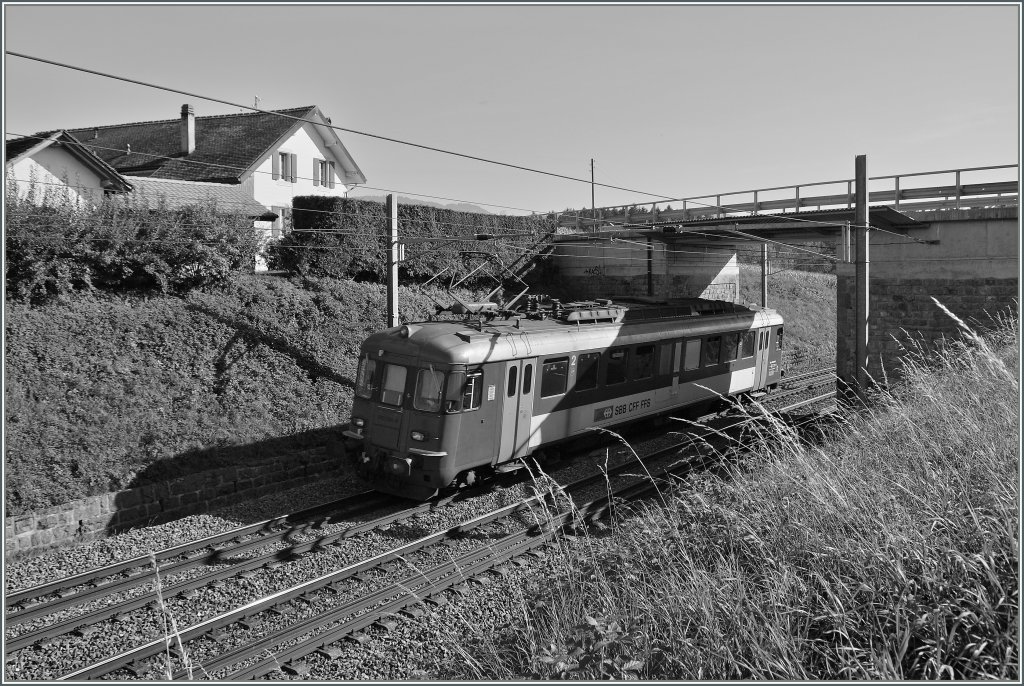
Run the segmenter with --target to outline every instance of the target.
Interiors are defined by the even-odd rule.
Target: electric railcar
[[[601,301],[561,304],[555,301],[542,310],[533,302],[529,311],[484,319],[411,323],[370,335],[362,344],[351,421],[344,433],[346,448],[359,474],[377,490],[414,499],[429,499],[441,489],[511,468],[524,458],[590,432],[591,427],[611,427],[718,401],[723,397],[773,389],[782,377],[783,320],[775,310],[743,307],[726,302],[690,299],[658,302]]]

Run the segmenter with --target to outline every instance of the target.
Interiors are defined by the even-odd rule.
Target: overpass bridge
[[[701,297],[736,301],[739,297],[739,251],[760,250],[763,256],[772,243],[807,255],[809,260],[834,260],[837,279],[837,365],[840,378],[851,378],[854,363],[855,317],[852,230],[855,208],[854,179],[839,180],[690,197],[632,206],[563,213],[556,217],[559,227],[553,246],[560,272],[576,291],[565,295],[580,298],[628,295]],[[956,334],[957,325],[934,304],[933,296],[963,320],[982,322],[1017,303],[1019,287],[1019,166],[1003,165],[874,177],[868,179],[868,252],[870,265],[868,371],[875,379],[895,373],[907,338],[931,340]],[[762,259],[762,305],[766,299],[769,267]],[[784,313],[786,303],[767,302]],[[807,243],[829,246],[824,251]]]

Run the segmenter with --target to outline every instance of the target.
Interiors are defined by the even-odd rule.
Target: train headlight
[[[426,440],[426,434],[420,431],[412,431],[410,435],[412,440],[421,442]]]
[[[357,417],[352,417],[351,423],[355,426],[361,428],[365,426],[365,420],[361,418]]]

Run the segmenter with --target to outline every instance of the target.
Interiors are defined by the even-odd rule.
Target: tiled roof
[[[203,181],[219,183],[239,183],[247,170],[283,136],[299,123],[295,120],[274,115],[283,114],[293,117],[309,118],[316,110],[315,105],[265,113],[259,112],[195,117],[195,151],[186,156],[181,153],[181,118],[166,120],[74,129],[70,132],[123,175],[189,181]]]
[[[213,200],[221,211],[253,217],[261,217],[269,214],[268,209],[253,199],[251,188],[238,184],[190,182],[149,177],[149,178],[133,178],[136,193],[148,201],[151,208],[163,203],[169,210]]]

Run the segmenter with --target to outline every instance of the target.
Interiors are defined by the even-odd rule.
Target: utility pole
[[[761,307],[767,308],[768,296],[768,273],[769,269],[768,246],[768,242],[762,242],[761,249]]]
[[[388,229],[389,243],[387,285],[387,324],[388,328],[399,326],[398,301],[398,274],[399,254],[398,231],[397,202],[394,194],[387,194],[386,199],[386,211],[388,218]]]
[[[594,164],[594,160],[592,157],[590,166],[591,168],[591,180],[592,202],[592,211],[596,211],[595,192],[595,187]]]
[[[856,317],[854,332],[856,337],[855,354],[855,364],[856,394],[863,401],[866,397],[868,378],[868,340],[869,336],[868,321],[870,312],[869,305],[869,256],[867,166],[866,155],[858,155],[855,159],[855,266],[855,303]]]

